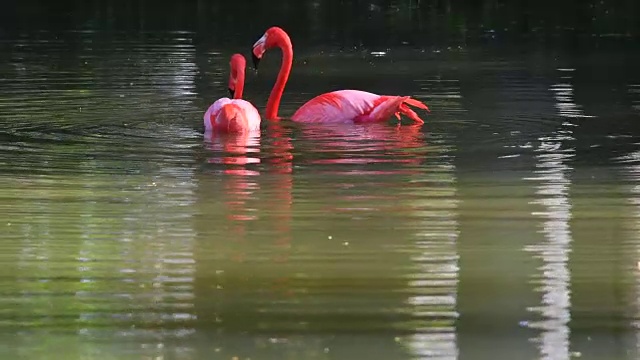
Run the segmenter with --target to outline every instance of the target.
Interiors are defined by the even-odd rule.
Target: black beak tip
[[[228,88],[229,93],[232,98],[234,95],[234,91],[230,88]]]
[[[256,71],[258,70],[258,67],[260,60],[256,55],[252,53],[252,58],[253,66]]]

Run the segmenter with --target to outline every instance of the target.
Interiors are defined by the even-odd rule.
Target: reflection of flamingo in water
[[[386,121],[394,114],[400,121],[400,113],[420,124],[425,122],[408,106],[412,106],[429,111],[427,106],[421,102],[408,96],[396,96],[380,95],[358,90],[340,90],[319,95],[307,102],[294,113],[291,119],[297,122],[319,123],[336,122],[346,122],[365,123]],[[270,120],[278,120],[278,110],[281,98],[292,67],[293,53],[291,41],[287,33],[279,27],[271,27],[264,34],[253,46],[252,53],[254,67],[257,71],[259,62],[266,50],[277,47],[282,50],[283,58],[281,67],[275,84],[270,95],[266,108],[266,118]]]
[[[376,123],[357,126],[349,124],[304,124],[301,128],[303,142],[302,146],[310,146],[314,149],[314,155],[308,159],[298,159],[304,163],[311,164],[319,174],[329,174],[340,179],[340,183],[335,183],[326,189],[330,193],[325,195],[335,199],[323,209],[328,214],[346,213],[357,217],[368,211],[370,202],[378,202],[376,206],[393,213],[411,213],[415,210],[411,204],[397,201],[397,195],[383,191],[390,180],[387,176],[412,176],[424,173],[424,168],[421,164],[425,161],[427,148],[421,126],[417,125],[391,127],[383,123]],[[408,182],[406,191],[413,186],[424,186],[423,182],[415,184]]]
[[[244,165],[261,162],[258,157],[246,156],[259,151],[260,139],[260,117],[254,106],[247,101],[241,99],[243,94],[245,75],[246,62],[242,54],[233,54],[230,60],[229,92],[235,99],[222,98],[213,103],[206,112],[204,116],[205,132],[209,142],[209,149],[223,152],[223,157],[209,159],[209,163],[221,163],[227,165],[240,165],[240,167],[222,170],[225,175],[238,175],[233,181],[226,183],[225,194],[232,194],[236,199],[226,203],[229,207],[227,214],[227,218],[232,221],[239,221],[254,220],[253,216],[242,215],[246,201],[251,197],[250,184],[243,176],[258,175],[258,172],[247,169]],[[238,227],[239,231],[244,232],[244,227]]]
[[[252,181],[253,175],[260,175],[260,171],[248,169],[247,165],[260,163],[261,161],[257,154],[260,150],[260,119],[254,107],[249,103],[241,99],[243,94],[246,62],[242,55],[234,54],[230,61],[231,70],[228,89],[235,99],[222,98],[211,105],[204,117],[205,127],[205,137],[208,141],[208,148],[223,155],[210,158],[207,162],[223,164],[225,168],[222,172],[226,178],[224,184],[224,195],[230,197],[225,203],[227,220],[233,223],[233,231],[239,240],[244,238],[246,222],[258,219],[247,207],[248,202],[259,188],[259,181]],[[288,248],[290,236],[291,198],[292,181],[290,176],[292,168],[291,140],[278,124],[270,124],[266,130],[274,140],[271,149],[273,155],[266,160],[274,165],[275,172],[286,177],[275,183],[278,187],[272,197],[274,203],[269,208],[271,213],[275,213],[277,218],[275,223],[281,236],[278,240],[278,244]],[[233,104],[250,107],[249,116],[255,111],[254,121],[248,125],[231,116],[235,110]],[[244,256],[240,254],[237,258],[241,261]]]
[[[266,323],[274,324],[264,313],[269,311],[272,303],[248,298],[238,298],[233,295],[238,287],[251,286],[251,294],[260,294],[267,299],[277,299],[276,304],[288,301],[294,296],[291,271],[288,263],[291,250],[292,191],[291,142],[290,135],[281,123],[274,124],[267,122],[263,136],[259,133],[227,134],[213,133],[205,137],[205,146],[208,150],[207,161],[214,170],[209,176],[215,180],[208,183],[214,185],[212,196],[208,196],[207,203],[217,203],[222,206],[221,225],[216,233],[224,236],[213,236],[206,240],[215,242],[216,258],[222,259],[214,269],[221,272],[219,288],[202,286],[200,298],[211,299],[202,305],[203,318],[216,314],[216,327],[225,332],[235,329],[244,331],[253,326],[259,327]],[[234,287],[223,286],[227,276],[233,278]],[[202,281],[211,281],[211,274],[207,274]],[[270,269],[265,274],[259,271],[266,268]],[[205,269],[212,269],[211,265],[204,265]]]
[[[223,191],[226,219],[230,223],[234,241],[244,241],[248,222],[258,220],[258,216],[270,218],[276,234],[275,244],[280,250],[272,261],[277,263],[286,262],[291,240],[292,182],[292,147],[291,139],[280,123],[268,123],[266,132],[271,140],[264,161],[257,156],[261,145],[260,132],[229,134],[210,133],[206,136],[207,148],[216,154],[207,161],[213,164],[220,164],[225,167],[221,172],[223,176]],[[268,211],[262,214],[251,207],[250,202],[259,192],[266,192],[264,199],[269,202],[263,205]],[[273,291],[288,293],[288,275],[275,279]],[[271,172],[277,179],[273,181],[261,181],[261,172]],[[253,164],[264,162],[270,165],[261,171],[247,168]],[[244,261],[246,255],[244,251],[239,251],[232,257],[238,261]]]
[[[254,132],[250,133],[226,134],[210,133],[206,139],[208,149],[221,154],[220,156],[212,157],[208,159],[208,163],[214,163],[223,164],[224,168],[221,173],[225,176],[224,189],[224,195],[232,198],[225,202],[227,209],[226,214],[227,220],[233,222],[255,220],[256,216],[248,214],[246,203],[250,200],[257,187],[257,182],[251,180],[252,177],[260,174],[259,171],[248,169],[245,165],[260,163],[260,159],[256,156],[259,151],[260,141],[260,132]],[[235,227],[240,231],[243,232],[244,225]]]
[[[208,160],[209,163],[219,163],[227,165],[241,165],[237,168],[224,168],[223,173],[227,174],[250,175],[258,175],[258,171],[252,171],[245,168],[244,165],[260,163],[260,158],[256,157],[259,151],[261,136],[260,132],[244,132],[235,134],[221,134],[211,133],[207,135],[208,147],[210,150],[219,151],[223,153],[219,158],[214,157]]]
[[[234,98],[230,99],[226,97],[221,98],[216,101],[208,108],[203,117],[205,132],[235,133],[256,131],[260,131],[260,116],[256,108],[249,102],[242,99],[242,95],[244,86],[246,62],[244,57],[240,54],[235,54],[231,56],[230,64],[230,68],[229,90]]]
[[[275,187],[271,189],[271,193],[269,197],[271,203],[269,207],[276,233],[275,245],[280,249],[277,256],[274,258],[274,262],[281,263],[287,263],[292,239],[291,229],[293,198],[292,192],[293,188],[293,181],[292,174],[293,166],[292,162],[293,158],[292,152],[293,148],[292,140],[287,131],[280,122],[269,122],[267,126],[266,131],[271,143],[269,154],[271,156],[266,161],[271,165],[270,170],[278,179],[270,183]],[[272,291],[276,292],[288,297],[293,294],[289,284],[291,278],[289,271],[284,271],[284,274],[274,280]]]
[[[323,158],[310,160],[311,164],[359,164],[368,165],[386,163],[418,164],[424,159],[414,151],[425,147],[424,136],[420,125],[390,127],[383,123],[376,123],[359,126],[344,124],[306,124],[302,129],[305,141],[313,144],[316,153],[320,154]],[[384,171],[367,171],[366,173],[373,174],[389,173]],[[322,154],[333,155],[330,159]],[[350,173],[364,173],[358,171]],[[400,170],[391,171],[396,173]]]

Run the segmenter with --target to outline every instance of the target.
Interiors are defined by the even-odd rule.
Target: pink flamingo
[[[394,96],[380,95],[358,90],[340,90],[319,95],[302,105],[292,116],[292,121],[313,123],[340,122],[368,123],[385,121],[394,114],[400,121],[400,114],[404,114],[409,118],[419,124],[425,123],[408,105],[429,111],[428,107],[423,103],[408,96]],[[257,70],[259,62],[266,50],[276,47],[280,48],[283,54],[282,63],[278,76],[267,103],[266,112],[266,118],[270,120],[279,120],[278,111],[283,91],[291,70],[293,58],[292,43],[287,33],[279,27],[271,27],[264,34],[253,46],[252,57],[255,69]]]
[[[233,97],[232,99],[225,97],[218,99],[208,108],[203,117],[205,129],[205,132],[238,133],[260,130],[261,119],[258,110],[249,102],[242,99],[245,77],[246,59],[240,54],[233,54],[230,60],[230,68],[229,91]]]

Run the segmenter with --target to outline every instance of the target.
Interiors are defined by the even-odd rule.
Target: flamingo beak
[[[252,60],[254,69],[257,74],[258,67],[260,60],[266,49],[265,48],[266,43],[267,39],[267,34],[265,33],[262,37],[255,42],[252,48]]]
[[[234,95],[234,90],[230,88],[228,88],[229,93],[232,98]]]

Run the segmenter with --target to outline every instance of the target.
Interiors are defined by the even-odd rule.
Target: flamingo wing
[[[241,99],[235,99],[231,101],[239,108],[247,122],[247,127],[245,128],[249,131],[253,131],[260,130],[261,118],[259,113],[255,106],[248,101]]]
[[[351,122],[358,116],[369,111],[373,106],[376,100],[379,96],[368,92],[352,90],[341,90],[322,94],[317,96],[310,100],[298,109],[292,117],[293,121],[313,123],[328,122]]]
[[[393,115],[399,118],[402,113],[419,124],[425,122],[406,105],[410,105],[428,110],[427,106],[421,102],[406,96],[383,96],[359,90],[340,90],[319,95],[307,102],[294,113],[292,121],[315,123],[324,122],[378,122],[387,120]]]
[[[226,98],[228,97],[224,97],[217,100],[212,104],[211,104],[207,110],[204,114],[203,119],[205,131],[209,131],[213,129],[215,119],[220,111],[222,106],[232,102],[232,99]]]
[[[234,99],[225,103],[220,107],[217,113],[212,113],[210,120],[213,128],[221,132],[239,132],[260,131],[260,116],[256,108],[250,102],[240,99]]]
[[[429,111],[428,107],[423,103],[408,96],[380,96],[373,108],[367,113],[361,115],[354,120],[356,122],[376,122],[385,121],[394,114],[399,121],[401,118],[401,114],[406,116],[418,124],[421,124],[425,122],[409,107],[409,105],[417,107],[424,110]]]

